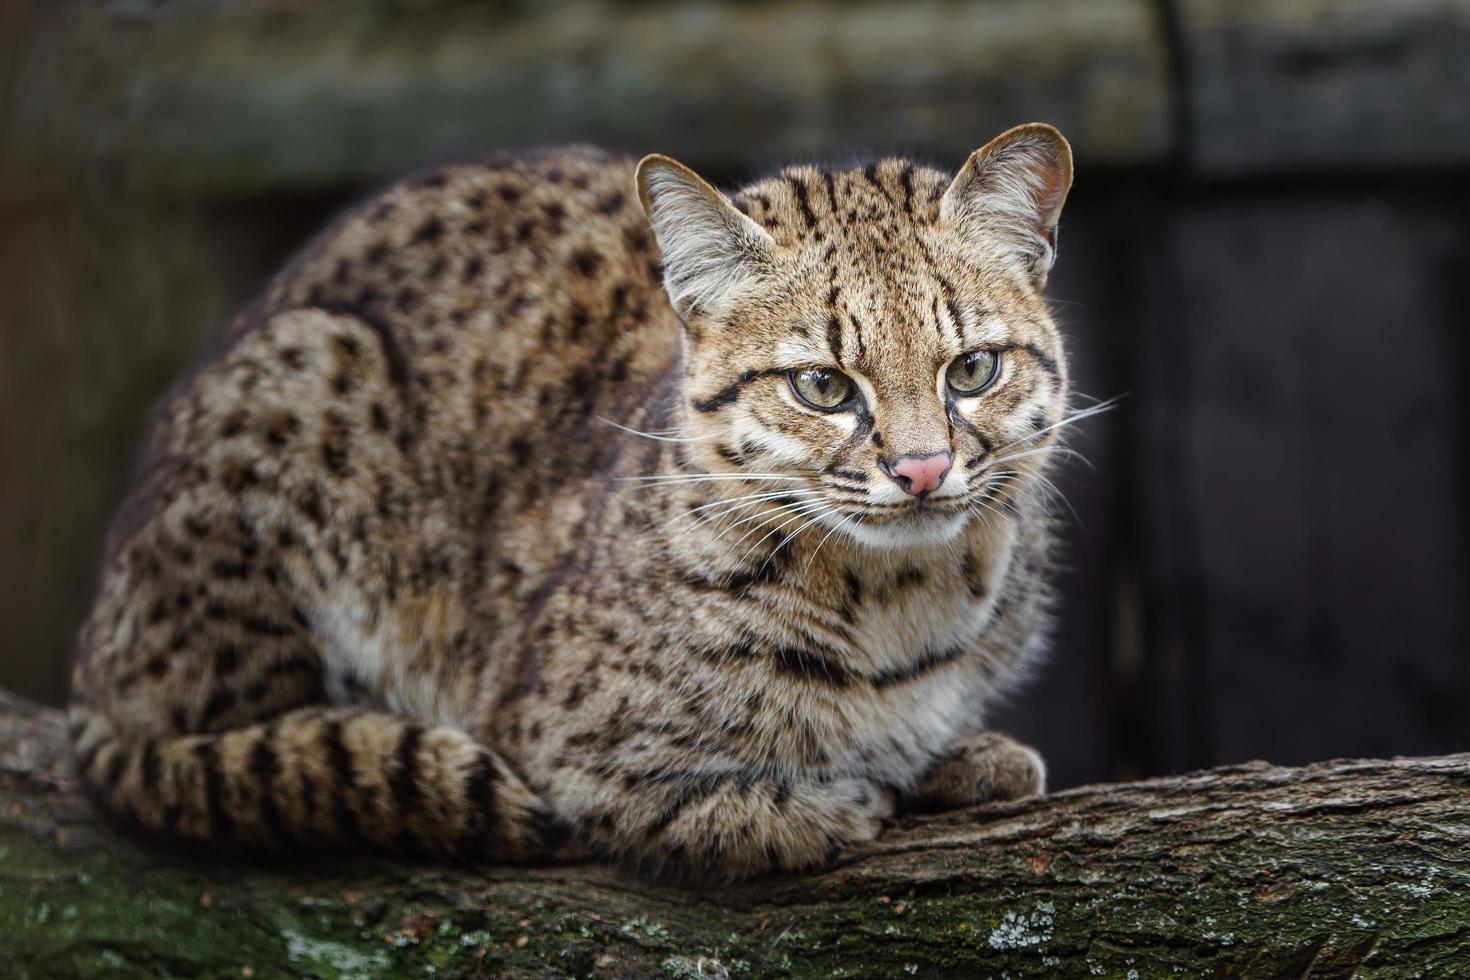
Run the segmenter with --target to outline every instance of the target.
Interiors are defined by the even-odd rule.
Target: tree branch
[[[219,976],[445,975],[703,976],[1170,975],[1465,975],[1470,968],[1470,756],[1325,763],[1292,770],[1258,763],[1144,782],[1067,790],[1047,799],[906,820],[826,874],[695,891],[650,884],[604,867],[523,869],[450,867],[337,858],[306,866],[184,855],[127,841],[97,823],[70,773],[61,714],[0,693],[0,925],[11,975],[50,976],[114,971]]]

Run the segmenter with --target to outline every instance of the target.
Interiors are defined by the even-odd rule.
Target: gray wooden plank
[[[1462,167],[1470,163],[1470,0],[1179,0],[1171,5],[1177,14],[1189,132],[1183,136],[1191,165],[1202,174],[1233,177],[1296,172],[1353,172]]]
[[[683,1],[653,4],[565,0],[534,4],[392,3],[88,3],[17,0],[32,11],[27,30],[0,44],[0,64],[10,63],[0,127],[0,189],[11,198],[65,193],[78,165],[103,167],[129,192],[174,196],[233,195],[374,183],[424,163],[473,151],[568,142],[604,143],[636,153],[667,151],[699,165],[746,169],[867,147],[906,147],[957,158],[1010,125],[1040,117],[1060,125],[1086,158],[1119,163],[1165,156],[1169,143],[1164,43],[1148,0],[1063,0],[1054,4],[954,2],[746,4]]]

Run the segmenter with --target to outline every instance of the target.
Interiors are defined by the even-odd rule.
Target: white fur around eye
[[[763,424],[748,413],[743,413],[731,422],[728,432],[734,444],[751,446],[773,463],[811,468],[814,457],[820,454],[808,441],[781,432]],[[794,401],[794,397],[787,392],[784,396]],[[793,410],[800,410],[793,405]]]

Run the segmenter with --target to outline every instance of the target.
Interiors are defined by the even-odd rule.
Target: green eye
[[[977,395],[994,383],[999,373],[1000,359],[997,352],[982,350],[959,356],[951,362],[946,372],[946,380],[951,391],[957,396],[970,396]]]
[[[807,368],[790,371],[788,375],[792,389],[801,400],[812,407],[827,411],[838,410],[854,397],[855,388],[850,378],[840,372],[825,368]]]

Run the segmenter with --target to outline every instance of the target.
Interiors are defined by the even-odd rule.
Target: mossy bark
[[[1296,769],[1255,764],[1139,783],[1079,788],[1036,801],[905,820],[825,874],[692,890],[649,884],[603,867],[523,869],[430,866],[359,859],[286,864],[183,855],[127,841],[97,823],[70,775],[60,714],[0,693],[0,935],[6,936],[6,976],[120,975],[236,977],[317,976],[896,976],[1462,976],[1470,974],[1470,756],[1327,763]]]

